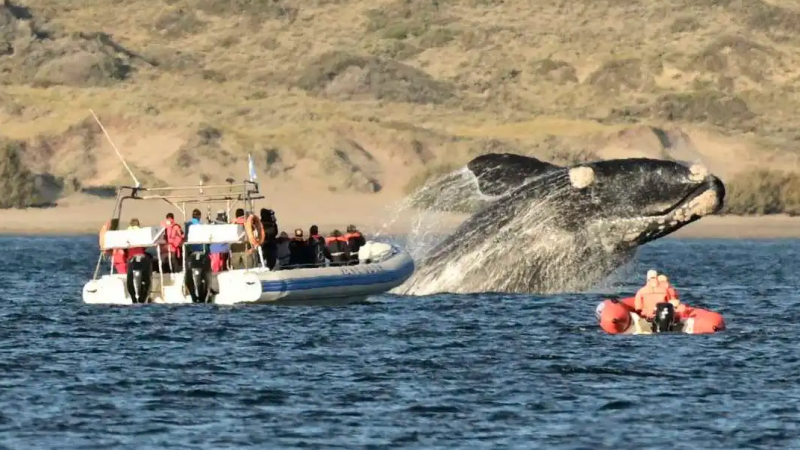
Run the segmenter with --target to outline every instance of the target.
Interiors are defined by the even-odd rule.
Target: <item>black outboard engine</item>
[[[185,284],[190,293],[193,303],[208,303],[210,299],[212,270],[210,257],[205,252],[195,252],[190,255],[189,266],[185,276]]]
[[[672,328],[675,324],[675,311],[674,306],[670,303],[664,302],[656,305],[655,315],[652,324],[652,331],[655,333],[668,332],[672,331]]]
[[[130,258],[127,264],[126,287],[133,303],[148,303],[150,300],[150,296],[152,284],[153,262],[147,253],[134,256]]]

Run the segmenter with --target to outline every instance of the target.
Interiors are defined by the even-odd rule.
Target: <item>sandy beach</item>
[[[307,230],[310,225],[317,224],[323,233],[336,229],[344,230],[348,224],[355,224],[365,233],[405,233],[412,229],[419,213],[402,209],[399,198],[371,195],[346,195],[330,193],[313,194],[295,191],[291,192],[273,192],[267,195],[269,201],[264,201],[256,206],[275,209],[280,228],[290,233],[296,228]],[[84,195],[76,195],[64,200],[56,207],[39,209],[5,210],[0,217],[0,235],[72,235],[95,234],[112,213],[115,201]],[[711,216],[687,226],[667,238],[732,238],[747,239],[800,238],[800,217],[776,215],[756,217],[726,216]],[[176,208],[164,202],[144,201],[127,201],[124,206],[122,218],[124,224],[134,216],[144,224],[158,224],[170,210],[180,219],[180,213]],[[466,216],[451,214],[438,214],[427,218],[425,222],[436,221],[442,232],[452,231]],[[202,208],[204,217],[210,211],[206,208]],[[217,208],[212,207],[210,212],[213,216]]]

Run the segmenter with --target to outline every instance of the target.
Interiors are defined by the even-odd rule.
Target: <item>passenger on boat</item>
[[[180,226],[175,221],[173,213],[167,213],[165,220],[161,225],[165,230],[165,235],[167,243],[161,246],[162,257],[166,260],[163,264],[170,273],[180,272],[181,268],[181,248],[184,238],[184,233]]]
[[[123,274],[127,272],[127,253],[126,249],[122,248],[115,248],[112,252],[112,264],[115,272],[118,273]]]
[[[349,250],[351,254],[357,254],[361,246],[366,245],[366,240],[359,230],[352,224],[347,226],[347,234],[344,236],[346,240],[347,238]]]
[[[290,242],[288,234],[285,232],[281,232],[277,239],[277,246],[276,257],[277,261],[275,270],[279,270],[284,268],[290,264],[291,252],[289,246]]]
[[[262,250],[267,267],[271,270],[275,268],[277,257],[277,244],[278,226],[274,211],[266,208],[261,208],[260,213],[260,218],[264,229],[265,237],[264,242],[262,245]]]
[[[230,266],[232,270],[248,268],[253,266],[253,262],[252,255],[247,252],[249,244],[245,243],[230,244],[230,250],[231,254],[230,259]],[[241,207],[235,210],[235,218],[233,223],[237,224],[244,225],[246,220],[245,212]]]
[[[145,248],[139,247],[133,247],[128,249],[127,254],[127,260],[137,255],[143,254],[147,254]],[[129,223],[128,229],[140,229],[140,223],[137,218],[132,218]]]
[[[659,289],[663,290],[668,302],[674,306],[676,312],[681,313],[685,308],[682,304],[680,300],[679,295],[675,289],[670,283],[666,275],[660,273],[657,278],[659,285]]]
[[[341,233],[338,229],[332,232],[330,236],[326,240],[326,244],[331,256],[331,263],[334,265],[339,265],[346,264],[349,259],[349,254],[348,241]]]
[[[657,278],[658,273],[654,270],[647,271],[647,280],[646,285],[637,291],[634,302],[635,310],[643,317],[649,320],[653,318],[655,314],[656,305],[667,301],[666,291],[659,286]]]
[[[289,243],[290,257],[289,266],[285,267],[288,269],[293,269],[302,267],[310,262],[307,257],[308,255],[306,246],[307,244],[303,234],[303,230],[298,228],[294,232],[294,236]]]
[[[190,235],[189,234],[189,230],[192,225],[198,225],[202,223],[202,215],[200,209],[194,209],[192,213],[192,218],[185,224],[186,236]],[[187,246],[187,250],[191,253],[199,252],[203,252],[207,251],[206,247],[202,244],[195,244]]]
[[[328,260],[332,260],[331,254],[326,245],[325,238],[319,235],[317,224],[310,227],[307,249],[309,254],[308,260],[313,267],[321,267],[325,266],[326,259]]]
[[[227,265],[230,248],[228,244],[215,243],[210,245],[209,249],[212,271],[215,273],[225,270]],[[228,222],[227,215],[223,210],[219,210],[214,221],[215,224],[227,224]]]
[[[127,261],[135,255],[145,253],[145,248],[131,248],[127,249],[121,248],[115,248],[112,252],[112,264],[116,273],[123,274],[127,272]],[[138,219],[133,218],[130,222],[128,229],[132,229],[139,228],[139,224]]]

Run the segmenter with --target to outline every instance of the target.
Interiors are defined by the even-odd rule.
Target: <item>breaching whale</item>
[[[667,235],[705,216],[720,211],[726,193],[722,181],[700,164],[689,165],[674,161],[640,158],[605,160],[562,167],[520,154],[485,154],[472,160],[460,174],[470,178],[470,183],[454,183],[452,174],[425,188],[430,196],[453,196],[443,191],[456,189],[460,204],[471,204],[477,210],[452,233],[422,257],[413,276],[392,292],[410,295],[487,292],[536,293],[579,292],[590,288],[632,259],[638,247]]]

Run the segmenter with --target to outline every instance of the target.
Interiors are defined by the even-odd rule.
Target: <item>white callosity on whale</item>
[[[690,223],[719,210],[725,197],[724,184],[700,165],[691,166],[679,162],[640,158],[610,160],[560,167],[534,158],[511,154],[487,154],[474,159],[463,169],[452,173],[422,188],[415,196],[432,208],[447,209],[452,201],[472,214],[458,229],[420,258],[414,275],[394,293],[422,295],[442,292],[465,293],[482,292],[549,293],[582,291],[591,287],[631,259],[638,247],[667,235]]]

